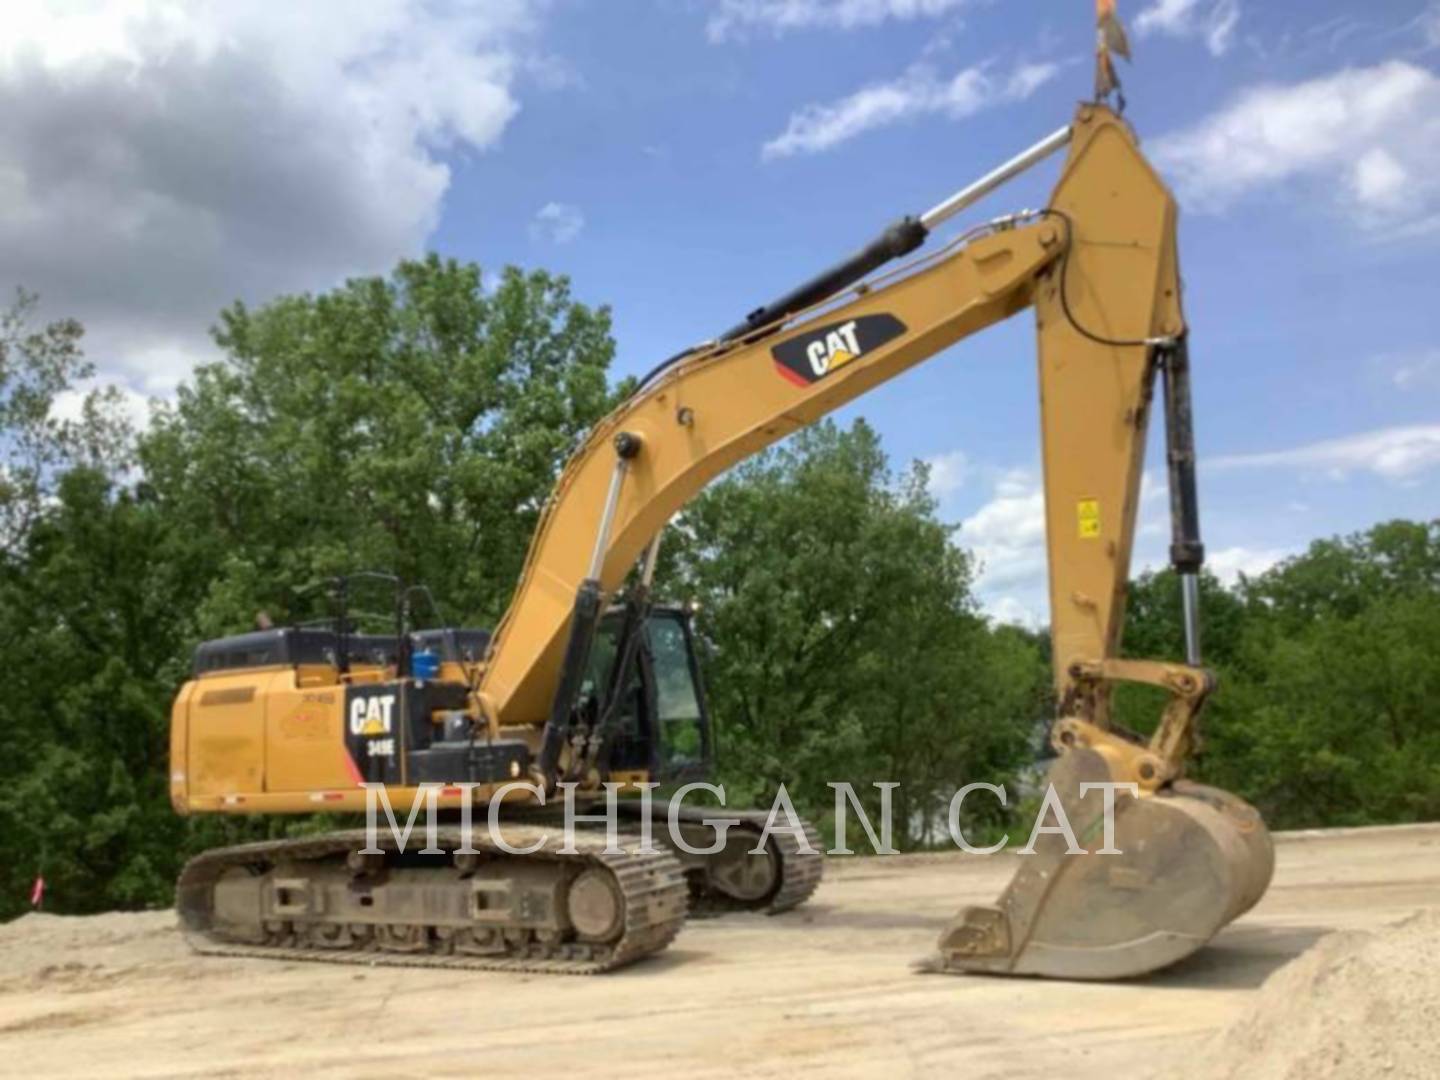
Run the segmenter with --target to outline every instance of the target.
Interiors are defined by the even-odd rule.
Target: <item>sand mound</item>
[[[1202,1056],[1208,1060],[1197,1074],[1207,1080],[1431,1080],[1440,1074],[1440,909],[1427,909],[1380,931],[1333,933],[1266,980],[1244,1016],[1214,1038]]]
[[[187,959],[188,953],[175,926],[174,912],[113,913],[89,916],[63,916],[46,913],[31,913],[0,926],[0,993],[51,982],[90,982],[103,973],[113,975],[168,965]]]

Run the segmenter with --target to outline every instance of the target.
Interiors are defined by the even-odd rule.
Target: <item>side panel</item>
[[[188,734],[185,759],[189,793],[193,796],[221,796],[236,792],[262,792],[265,779],[265,745],[264,700],[267,689],[277,677],[290,677],[290,669],[262,669],[204,677],[189,684],[189,693],[180,699],[186,703]]]
[[[266,790],[273,792],[307,791],[352,786],[355,780],[344,751],[343,705],[346,691],[341,685],[304,685],[307,679],[296,679],[301,685],[285,685],[277,678],[265,702],[265,723],[267,750]]]
[[[188,768],[189,716],[190,703],[197,683],[193,679],[183,685],[171,707],[169,748],[170,794],[172,805],[178,814],[188,814],[189,776]]]

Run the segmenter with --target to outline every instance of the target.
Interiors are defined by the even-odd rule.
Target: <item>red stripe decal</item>
[[[803,389],[809,387],[810,383],[801,376],[788,367],[777,360],[773,362],[778,372],[791,383]]]

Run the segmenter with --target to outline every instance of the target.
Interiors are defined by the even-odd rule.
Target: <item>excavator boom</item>
[[[597,426],[562,474],[537,531],[514,599],[500,624],[480,688],[482,707],[504,727],[532,724],[547,717],[562,668],[576,595],[588,578],[606,595],[617,589],[648,544],[676,511],[725,470],[956,342],[1025,308],[1039,273],[1062,253],[1063,225],[1041,220],[997,230],[923,261],[902,276],[837,303],[823,304],[755,341],[719,345],[680,361]]]

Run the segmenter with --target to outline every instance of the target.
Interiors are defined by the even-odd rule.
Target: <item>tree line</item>
[[[563,277],[509,268],[487,289],[477,266],[429,257],[330,290],[224,310],[214,333],[222,358],[200,366],[141,431],[125,423],[115,391],[85,390],[95,376],[73,319],[41,323],[24,293],[0,317],[0,651],[7,675],[0,697],[0,919],[24,911],[33,877],[45,875],[51,909],[77,912],[166,904],[183,859],[212,844],[316,826],[296,819],[178,818],[167,800],[168,709],[199,641],[251,629],[262,610],[277,624],[325,615],[309,585],[341,572],[380,568],[429,584],[446,623],[490,627],[504,609],[553,478],[584,432],[632,389],[608,374],[614,353],[608,309],[577,302]],[[833,800],[825,782],[897,780],[897,846],[923,846],[957,782],[1013,782],[1034,769],[1053,704],[1044,636],[986,620],[973,597],[974,565],[929,495],[924,465],[893,466],[873,430],[860,420],[846,428],[822,422],[736,469],[687,506],[666,535],[661,594],[694,602],[729,805],[766,804],[782,781],[803,811],[824,819]],[[1254,800],[1277,827],[1417,820],[1440,815],[1440,734],[1425,712],[1440,676],[1440,522],[1388,522],[1358,536],[1317,541],[1306,553],[1232,587],[1204,578],[1208,658],[1221,675],[1195,774]],[[1125,650],[1135,655],[1181,656],[1175,583],[1164,572],[1134,581]],[[1120,696],[1118,716],[1143,731],[1159,711],[1140,693]],[[1003,809],[977,804],[972,829],[1007,825]]]

